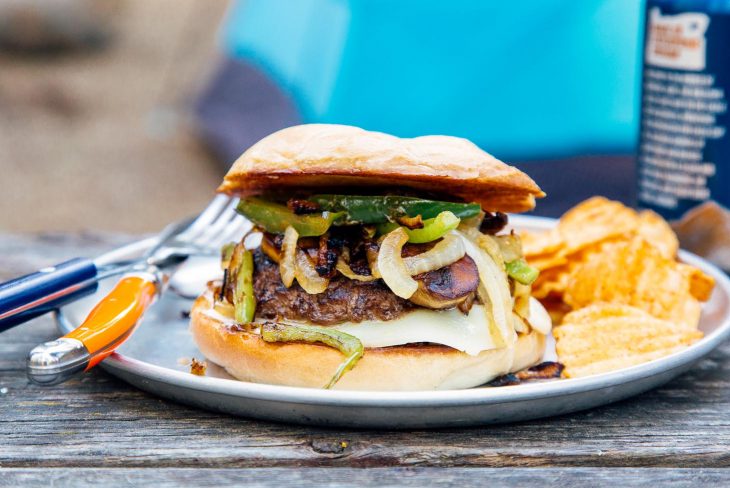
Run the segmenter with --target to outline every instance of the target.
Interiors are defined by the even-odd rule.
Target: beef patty
[[[254,253],[254,291],[257,302],[256,314],[262,318],[274,319],[278,317],[295,320],[305,320],[316,324],[331,325],[346,322],[358,322],[366,320],[377,320],[386,321],[395,319],[403,313],[417,307],[410,302],[397,296],[380,280],[369,282],[361,282],[337,276],[331,280],[329,286],[323,293],[312,295],[306,293],[296,281],[290,288],[286,288],[282,282],[278,266],[258,249]]]

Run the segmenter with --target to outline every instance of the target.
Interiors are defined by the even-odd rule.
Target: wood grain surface
[[[664,469],[660,468],[642,469],[620,468],[611,469],[595,468],[519,468],[511,469],[479,468],[406,468],[336,469],[320,468],[298,469],[286,468],[218,469],[165,468],[152,470],[111,468],[107,469],[72,468],[68,469],[29,469],[0,469],[0,488],[21,486],[44,488],[51,486],[98,487],[100,479],[114,483],[114,487],[132,487],[153,485],[157,488],[170,488],[182,486],[193,486],[200,488],[230,486],[234,485],[250,487],[273,486],[317,486],[340,487],[347,486],[410,487],[487,486],[491,488],[512,487],[586,486],[597,487],[635,487],[650,484],[661,487],[723,486],[727,481],[724,469]]]
[[[659,486],[730,485],[730,353],[727,343],[689,372],[659,389],[619,403],[576,414],[509,425],[433,431],[374,431],[314,428],[256,421],[203,411],[165,401],[131,387],[100,370],[59,386],[40,387],[29,384],[24,373],[25,355],[35,344],[53,338],[56,330],[49,316],[5,332],[0,339],[0,486],[99,485],[102,479],[121,487],[152,483],[156,486],[245,484],[250,486],[315,484],[337,486],[345,484],[421,486],[488,483],[493,486],[601,485],[636,486],[650,483]],[[92,255],[130,240],[129,236],[99,234],[22,236],[0,235],[0,278],[5,278],[76,255]]]

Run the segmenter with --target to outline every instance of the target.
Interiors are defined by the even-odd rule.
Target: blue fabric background
[[[346,123],[405,136],[439,133],[465,136],[503,159],[553,158],[588,153],[633,153],[637,137],[640,51],[639,41],[643,36],[643,2],[632,0],[525,0],[508,2],[492,0],[248,0],[236,2],[230,12],[222,35],[227,54],[257,66],[292,98],[304,122]]]

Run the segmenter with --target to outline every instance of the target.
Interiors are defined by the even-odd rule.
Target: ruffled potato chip
[[[573,269],[570,275],[564,295],[564,301],[574,309],[578,309],[596,302],[608,302],[629,305],[642,309],[656,317],[696,327],[699,319],[699,304],[690,291],[690,279],[687,273],[680,270],[678,263],[666,257],[642,237],[636,237],[631,240],[607,243],[602,246],[600,252],[592,254],[590,258]]]
[[[560,251],[565,244],[560,233],[555,228],[548,231],[539,232],[531,231],[521,231],[520,236],[522,244],[523,253],[527,256],[534,256],[534,257],[546,255],[550,256]]]
[[[563,253],[569,255],[591,245],[622,235],[629,235],[637,231],[639,224],[639,218],[637,213],[619,202],[609,200],[603,197],[593,197],[579,204],[564,214],[558,223],[557,228],[566,244]]]
[[[554,299],[562,299],[562,296],[567,286],[570,273],[570,268],[566,266],[547,269],[541,272],[537,279],[532,285],[532,296],[539,299],[545,299],[551,297]]]
[[[679,242],[676,235],[668,223],[658,214],[650,210],[644,210],[639,213],[639,225],[637,229],[638,234],[644,238],[661,252],[664,256],[672,259],[676,257],[679,247]]]
[[[682,324],[656,318],[643,310],[625,305],[609,303],[596,303],[580,310],[571,312],[564,316],[561,325],[554,328],[553,333],[556,339],[556,349],[559,359],[565,366],[564,375],[572,378],[601,373],[631,366],[671,354],[691,344],[702,337],[702,332]]]
[[[530,265],[536,268],[541,271],[550,269],[555,268],[563,267],[568,264],[568,258],[564,256],[556,254],[551,255],[531,256],[527,260]]]
[[[698,301],[706,301],[710,299],[715,285],[715,280],[713,277],[706,274],[699,269],[692,266],[681,263],[679,263],[678,266],[681,272],[688,276],[690,284],[690,292]]]
[[[613,317],[644,317],[648,314],[640,309],[631,306],[614,303],[600,303],[589,306],[570,312],[570,323],[577,324],[589,324],[598,320]]]
[[[532,295],[540,299],[545,298],[552,295],[559,299],[561,299],[566,286],[568,277],[570,270],[569,262],[566,257],[558,255],[546,255],[542,256],[537,256],[527,257],[528,264],[538,269],[540,272],[537,279],[532,285]]]
[[[571,273],[584,262],[589,261],[593,255],[601,252],[602,247],[608,242],[615,242],[626,238],[620,237],[605,241],[596,243],[568,256],[555,255],[551,256],[533,257],[529,257],[528,261],[530,265],[534,266],[540,270],[540,274],[533,286],[533,295],[539,299],[547,297],[557,298],[561,299],[571,279]]]

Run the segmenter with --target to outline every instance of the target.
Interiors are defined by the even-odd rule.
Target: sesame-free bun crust
[[[274,191],[303,190],[321,192],[351,187],[359,188],[373,187],[405,188],[444,194],[479,203],[488,211],[520,212],[533,209],[536,198],[545,195],[532,179],[519,170],[498,160],[466,139],[448,136],[425,136],[413,138],[402,138],[345,125],[307,124],[287,128],[269,135],[244,152],[231,168],[218,191],[244,197]]]
[[[407,391],[469,388],[481,385],[500,375],[526,368],[540,361],[545,350],[545,336],[535,331],[525,335],[521,335],[514,347],[487,351],[473,356],[445,346],[433,345],[413,345],[366,349],[364,355],[354,368],[343,376],[333,388],[347,390]],[[190,330],[199,349],[209,360],[221,366],[234,377],[243,381],[290,386],[320,388],[326,384],[343,359],[343,355],[335,349],[320,344],[290,343],[266,343],[258,334],[235,331],[206,312],[211,306],[209,299],[204,295],[197,299],[192,308]]]

